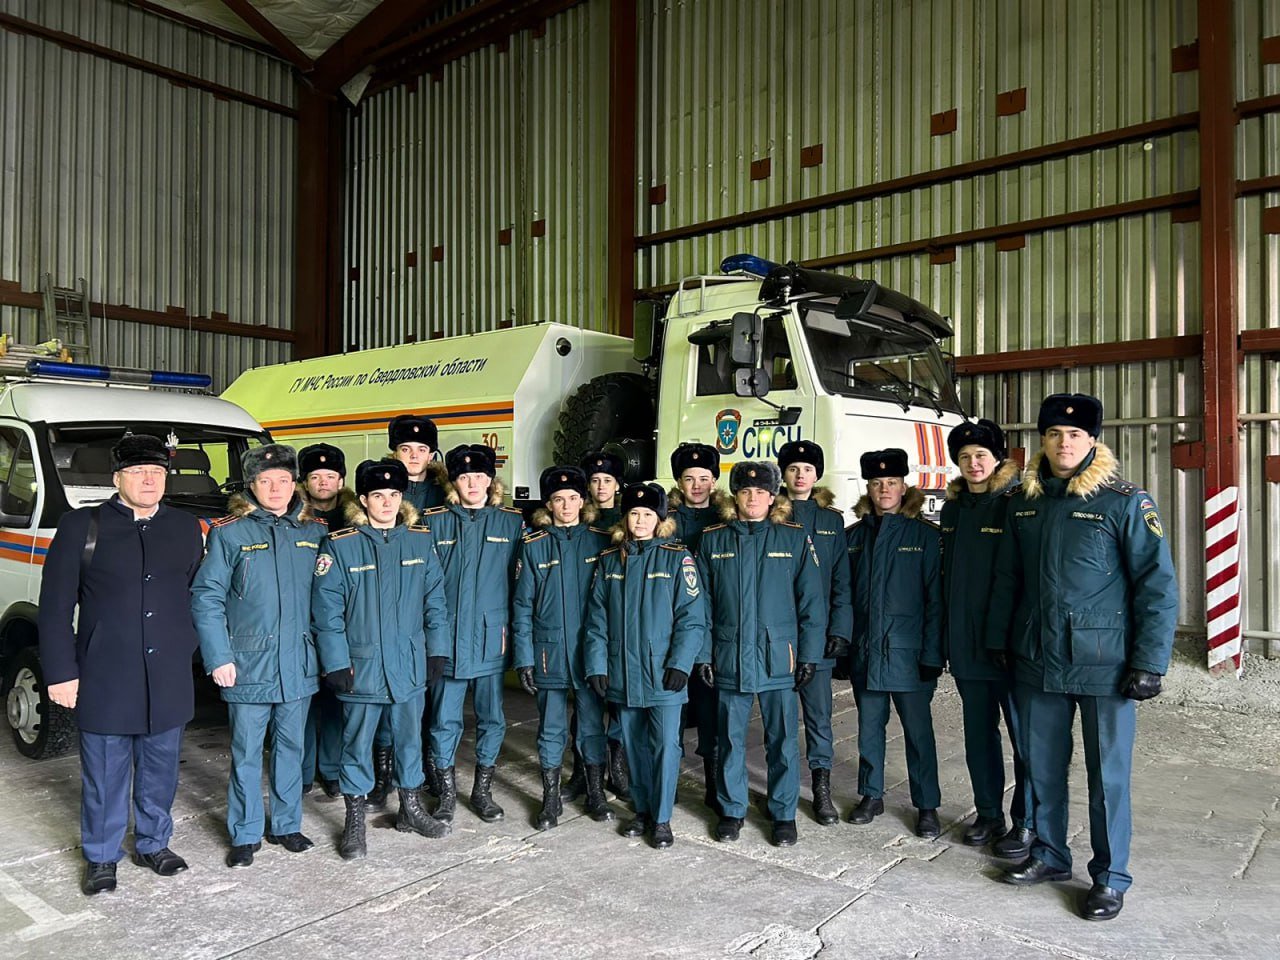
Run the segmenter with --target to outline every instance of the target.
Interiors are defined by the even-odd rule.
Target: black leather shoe
[[[321,779],[321,789],[327,798],[335,799],[342,795],[339,780]]]
[[[277,835],[269,833],[265,834],[264,839],[269,843],[282,846],[287,851],[291,853],[300,853],[313,848],[314,842],[300,832],[281,835]]]
[[[725,842],[735,842],[739,840],[741,828],[744,822],[743,818],[726,816],[720,818],[715,829],[715,836],[718,841]]]
[[[116,872],[116,863],[112,862],[105,863],[91,862],[86,863],[81,885],[82,892],[87,896],[92,896],[102,892],[114,891],[117,885]]]
[[[674,839],[672,831],[669,823],[656,823],[653,828],[652,837],[652,844],[655,849],[667,849],[673,845]]]
[[[1005,871],[1000,878],[1003,882],[1020,886],[1027,886],[1047,882],[1063,882],[1071,879],[1071,872],[1067,870],[1059,870],[1034,857],[1028,857],[1027,859]]]
[[[640,837],[646,834],[652,826],[652,822],[647,815],[640,814],[626,824],[621,832],[624,837],[634,838]]]
[[[794,846],[798,841],[798,835],[795,820],[774,821],[772,832],[772,841],[775,846],[782,847]]]
[[[1123,907],[1124,893],[1108,886],[1095,883],[1086,896],[1081,914],[1084,919],[1092,921],[1100,921],[1112,919],[1120,913]]]
[[[965,830],[962,836],[963,844],[971,846],[984,846],[1002,836],[1006,830],[1006,824],[1003,817],[984,817],[979,814]]]
[[[1025,860],[1029,855],[1031,845],[1035,837],[1035,833],[1026,827],[1014,826],[1000,839],[992,845],[992,854],[1000,858],[1014,860]]]
[[[919,809],[916,833],[918,837],[931,840],[939,837],[941,832],[940,824],[936,809]]]
[[[229,868],[244,867],[250,866],[253,862],[255,853],[261,848],[261,843],[233,845],[226,856],[226,864]]]
[[[186,861],[166,847],[149,854],[134,853],[133,860],[136,865],[149,867],[160,876],[172,876],[188,868]]]
[[[884,810],[883,799],[863,796],[859,803],[849,815],[848,822],[863,825],[871,823],[877,815],[883,814]]]
[[[312,791],[315,783],[305,783],[302,788],[302,795],[304,796],[309,795]]]

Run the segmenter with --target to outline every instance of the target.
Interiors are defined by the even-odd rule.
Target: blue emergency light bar
[[[149,370],[133,368],[111,368],[106,366],[39,359],[34,359],[27,362],[27,374],[33,376],[45,376],[63,379],[124,383],[192,389],[209,389],[212,382],[211,375]]]
[[[763,279],[780,265],[762,258],[748,254],[735,254],[721,260],[720,269],[722,273],[743,273]]]

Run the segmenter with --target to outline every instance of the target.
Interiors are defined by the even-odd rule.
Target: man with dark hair
[[[438,444],[438,432],[436,424],[429,418],[414,414],[404,414],[391,420],[387,429],[391,458],[399,460],[405,467],[410,480],[403,498],[421,513],[444,504],[448,479],[444,464],[434,459]]]
[[[116,870],[132,807],[135,823],[135,862],[167,877],[187,868],[186,862],[167,847],[174,828],[170,810],[176,792],[182,734],[195,709],[191,659],[198,643],[190,612],[189,591],[203,552],[198,520],[162,503],[172,452],[155,436],[128,433],[111,449],[115,496],[99,506],[76,509],[61,517],[42,570],[38,623],[40,655],[51,701],[75,712],[80,734],[82,852],[87,865],[80,885],[86,896],[116,889]]]
[[[1109,448],[1098,440],[1104,415],[1099,399],[1083,394],[1053,394],[1043,401],[1037,421],[1043,446],[1024,471],[1021,487],[1011,494],[997,564],[988,629],[988,648],[1014,659],[1018,705],[1024,727],[1024,754],[1032,787],[1036,836],[1028,857],[1001,878],[1015,886],[1070,880],[1072,862],[1068,839],[1068,779],[1075,713],[1080,712],[1089,797],[1092,887],[1080,907],[1083,919],[1101,921],[1117,917],[1132,881],[1127,865],[1132,827],[1130,790],[1137,702],[1157,696],[1170,661],[1178,608],[1177,578],[1159,514],[1149,493],[1118,476],[1118,463]]]

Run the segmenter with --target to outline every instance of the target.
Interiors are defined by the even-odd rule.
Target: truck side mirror
[[[740,367],[734,371],[734,388],[735,396],[762,398],[768,395],[771,387],[771,378],[768,371],[759,367]]]
[[[735,366],[758,367],[763,331],[763,319],[756,313],[740,312],[733,315],[732,324],[730,359]],[[750,392],[745,394],[738,392],[738,396],[752,396]]]
[[[633,310],[633,355],[636,362],[645,365],[657,362],[661,349],[661,337],[663,317],[665,310],[665,304],[649,300],[636,301]]]

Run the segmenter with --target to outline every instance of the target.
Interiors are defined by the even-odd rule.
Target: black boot
[[[585,811],[594,822],[606,822],[615,820],[615,812],[607,801],[604,789],[604,765],[591,765],[585,767],[586,800]]]
[[[562,787],[562,798],[564,802],[576,802],[586,791],[585,760],[578,747],[575,736],[572,742],[572,758],[573,766],[569,780]],[[570,725],[572,731],[576,731],[576,713]]]
[[[392,748],[374,746],[374,785],[367,798],[369,805],[380,808],[384,806],[392,785],[394,757]]]
[[[363,859],[367,854],[365,820],[367,799],[363,796],[344,795],[346,807],[346,818],[339,846],[339,854],[344,860]]]
[[[431,797],[438,800],[440,797],[439,774],[435,765],[428,757],[424,756],[423,766],[424,774],[424,778],[423,791]]]
[[[502,820],[504,816],[504,811],[493,799],[491,793],[492,782],[495,771],[495,766],[482,766],[477,764],[474,777],[470,800],[471,805],[475,813],[483,820],[490,823]]]
[[[832,825],[839,822],[839,815],[832,801],[830,785],[830,769],[816,768],[812,772],[813,812],[818,823],[822,825]]]
[[[625,752],[620,741],[609,741],[608,745],[609,753],[609,787],[618,799],[628,803],[631,799],[631,795],[629,783],[629,772]]]
[[[859,803],[849,815],[848,822],[855,824],[870,824],[874,818],[884,812],[883,798],[875,798],[867,796],[862,796]]]
[[[433,815],[435,819],[448,823],[453,821],[457,798],[455,767],[436,768],[436,778],[439,791],[439,802]]]
[[[561,796],[561,767],[541,768],[543,796],[542,807],[535,822],[536,830],[547,830],[557,826],[559,817],[563,811]]]
[[[425,837],[435,839],[447,836],[451,830],[451,823],[435,819],[427,813],[420,789],[411,790],[403,788],[398,788],[399,808],[395,829],[402,832],[414,832]]]
[[[716,784],[716,775],[718,764],[718,758],[714,756],[703,759],[704,775],[704,805],[718,816],[722,816],[722,810],[718,798]]]

